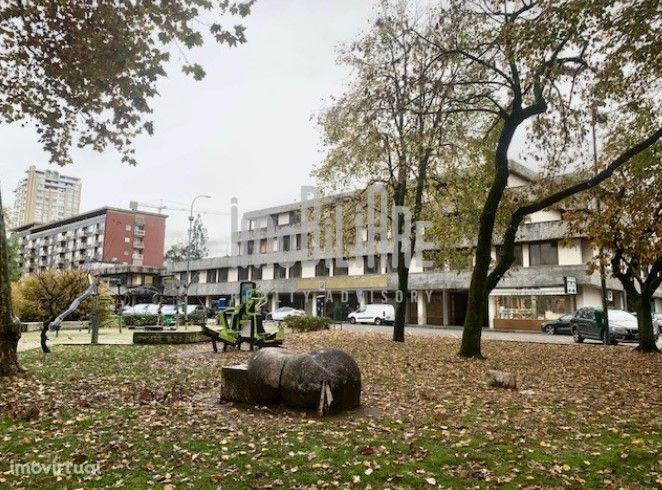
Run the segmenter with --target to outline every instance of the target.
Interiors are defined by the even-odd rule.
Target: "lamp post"
[[[600,245],[599,250],[601,290],[601,299],[603,311],[603,327],[604,331],[603,342],[606,346],[610,344],[609,318],[608,315],[608,303],[606,281],[606,268],[604,254],[604,248]],[[596,135],[596,127],[598,120],[604,118],[603,114],[599,113],[597,107],[593,106],[591,114],[592,138],[594,169],[597,173],[598,169],[597,140]],[[600,213],[600,198],[598,195],[596,202],[597,212]]]
[[[202,198],[212,198],[208,195],[198,195],[192,200],[190,210],[189,219],[188,240],[187,253],[186,282],[185,286],[184,317],[185,326],[187,325],[188,317],[188,295],[189,287],[191,282],[190,273],[191,248],[193,221],[194,221],[193,214],[194,205],[197,199]]]

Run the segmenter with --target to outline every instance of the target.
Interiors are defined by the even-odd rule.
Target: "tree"
[[[51,352],[46,344],[48,327],[52,321],[68,308],[70,304],[86,290],[89,284],[88,275],[85,271],[77,270],[58,271],[54,270],[46,270],[29,276],[20,281],[12,290],[13,308],[17,316],[23,321],[42,322],[41,339],[41,346],[44,353]],[[107,287],[100,287],[98,297],[98,311],[95,311],[95,302],[91,297],[82,302],[77,311],[71,315],[68,319],[79,319],[96,315],[100,325],[110,317],[110,309],[113,302]]]
[[[245,28],[239,24],[230,29],[223,28],[219,19],[224,15],[244,17],[249,14],[254,0],[241,2],[196,0],[173,0],[166,2],[129,2],[121,1],[89,2],[81,0],[28,2],[12,0],[0,5],[0,118],[0,123],[31,123],[36,126],[40,142],[55,164],[63,165],[71,162],[70,149],[73,145],[102,151],[111,146],[120,153],[123,162],[136,163],[132,142],[140,133],[153,133],[153,123],[147,119],[151,111],[150,100],[157,95],[156,82],[164,76],[171,49],[177,49],[185,57],[184,50],[203,45],[205,38],[201,26],[208,25],[208,35],[217,42],[231,46],[245,42]],[[20,334],[12,321],[9,280],[6,266],[8,258],[4,219],[0,219],[0,260],[3,265],[0,277],[0,375],[15,374],[19,369],[15,350]],[[181,69],[196,79],[204,77],[204,69],[198,64],[187,61]]]
[[[208,237],[208,232],[201,219],[200,213],[198,214],[192,226],[191,241],[191,245],[179,243],[171,246],[165,255],[165,260],[171,263],[185,261],[188,257],[192,260],[198,260],[206,257],[208,253],[207,245]]]
[[[19,264],[19,260],[20,244],[16,238],[13,237],[8,240],[8,250],[9,280],[12,282],[18,281],[21,276],[21,270]]]
[[[411,218],[410,225],[402,213],[388,213],[390,223],[368,223],[369,233],[373,224],[381,231],[389,224],[405,240],[394,240],[392,255],[402,299],[396,305],[393,340],[403,342],[409,292],[408,281],[411,257],[416,250],[416,222],[421,219],[426,191],[432,175],[436,173],[447,146],[446,139],[453,130],[448,114],[443,110],[449,87],[437,85],[437,80],[450,77],[441,73],[451,71],[430,45],[416,34],[413,21],[402,3],[394,7],[385,2],[373,28],[342,52],[341,60],[354,70],[355,78],[349,88],[320,118],[327,148],[326,158],[313,174],[322,185],[335,191],[353,189],[354,202],[365,209],[368,189],[376,183],[386,189],[388,203],[374,204],[385,208],[408,206]],[[369,258],[382,250],[367,250]],[[366,209],[364,215],[374,216],[374,209]],[[382,231],[378,241],[387,239]]]
[[[11,287],[9,277],[9,267],[2,266],[0,269],[0,375],[14,375],[23,371],[18,361],[17,352],[17,345],[20,338],[20,325],[13,313],[11,298]],[[4,213],[0,212],[0,265],[9,263],[9,257],[7,247]],[[0,197],[0,210],[2,209],[1,195]]]
[[[604,250],[605,259],[611,263],[611,274],[621,282],[629,300],[636,310],[640,337],[638,350],[645,352],[660,352],[656,345],[652,321],[652,297],[662,282],[662,151],[658,146],[640,154],[631,164],[616,173],[614,177],[590,193],[574,200],[573,205],[566,215],[569,225],[567,234],[583,234],[600,250]],[[596,256],[589,269],[592,273],[597,267],[597,263],[602,257]],[[627,128],[623,128],[622,136],[628,134]]]
[[[469,134],[473,139],[482,134],[486,143],[492,146],[490,159],[494,169],[486,197],[481,207],[472,274],[460,353],[463,357],[481,357],[480,343],[488,297],[515,260],[514,243],[518,226],[526,216],[598,185],[640,153],[657,144],[662,133],[660,122],[660,100],[654,96],[659,83],[659,29],[653,22],[656,12],[655,2],[645,2],[643,6],[616,0],[523,0],[519,2],[487,0],[474,2],[453,1],[438,14],[439,39],[427,38],[442,54],[455,56],[465,67],[453,83],[454,113],[473,118],[475,130]],[[599,105],[606,107],[618,115],[620,127],[625,119],[636,129],[637,139],[614,149],[613,158],[598,171],[580,181],[553,179],[568,169],[588,166],[587,135],[592,109]],[[539,162],[546,177],[519,198],[519,203],[509,214],[502,237],[497,236],[495,226],[506,191],[509,172],[509,152],[517,130],[526,130],[527,153]],[[498,237],[502,243],[496,263],[492,268],[491,249]],[[449,43],[447,32],[457,33]],[[642,15],[641,7],[647,8],[650,15]]]

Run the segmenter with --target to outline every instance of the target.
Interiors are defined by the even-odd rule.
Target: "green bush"
[[[326,317],[304,316],[290,316],[285,319],[286,326],[294,331],[301,332],[315,331],[327,329],[332,322],[330,318]]]
[[[156,314],[144,314],[138,315],[132,314],[130,315],[124,315],[122,318],[123,324],[126,326],[145,326],[156,325],[158,318]]]

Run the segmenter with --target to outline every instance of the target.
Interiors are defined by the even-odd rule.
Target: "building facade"
[[[92,264],[101,264],[158,267],[163,266],[166,215],[105,207],[47,224],[28,224],[16,228],[11,232],[18,239],[21,246],[19,262],[24,275],[48,269],[57,269],[61,270],[86,267]]]
[[[312,251],[306,243],[301,204],[293,204],[244,213],[245,230],[233,233],[234,255],[192,261],[190,277],[186,273],[186,262],[168,265],[168,272],[179,278],[182,285],[190,281],[189,298],[211,305],[219,298],[231,298],[239,292],[239,281],[254,280],[262,290],[271,294],[271,310],[281,306],[293,306],[313,315],[345,316],[360,303],[396,302],[405,300],[398,291],[398,280],[389,254],[352,257],[344,261],[337,259],[334,251]],[[486,313],[487,327],[500,329],[539,330],[542,322],[571,313],[584,306],[601,307],[600,275],[587,273],[587,263],[593,260],[597,252],[587,240],[581,237],[567,239],[561,210],[550,209],[529,215],[520,227],[516,241],[516,262],[490,295]],[[464,270],[452,270],[448,267],[423,267],[414,257],[410,265],[408,304],[409,323],[450,326],[462,324],[466,312],[471,270],[469,264]],[[607,278],[608,301],[611,308],[624,308],[626,300],[619,280]],[[526,186],[536,174],[514,165],[516,171],[509,177],[509,187]],[[662,296],[655,299],[655,311],[662,311]],[[491,253],[495,259],[497,251],[495,246]]]
[[[37,170],[35,166],[30,166],[26,172],[26,177],[20,181],[15,190],[14,217],[14,224],[19,227],[30,223],[47,223],[64,219],[78,214],[80,209],[81,183],[79,178],[62,175],[58,171],[46,170]]]

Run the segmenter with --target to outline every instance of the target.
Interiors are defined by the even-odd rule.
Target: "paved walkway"
[[[48,333],[48,346],[61,345],[65,344],[70,345],[81,345],[90,344],[90,334],[85,330],[80,331],[76,330],[65,330],[59,332],[57,338],[54,333]],[[112,329],[113,330],[102,329],[99,333],[99,344],[104,345],[127,345],[132,344],[132,337],[133,331],[126,329],[120,334],[118,330]],[[40,332],[27,332],[22,334],[18,344],[18,352],[40,348]]]
[[[533,332],[514,332],[483,330],[482,338],[488,340],[553,344],[574,344],[571,335],[551,335]],[[411,335],[434,336],[454,338],[461,338],[462,332],[462,327],[413,326],[406,327],[406,333]],[[90,343],[90,334],[84,329],[83,331],[62,331],[58,337],[50,333],[48,346],[67,344],[78,344],[82,345]],[[127,345],[132,343],[132,330],[124,329],[122,334],[113,329],[112,331],[102,330],[99,337],[99,344],[116,345]],[[380,325],[382,326],[343,323],[342,327],[343,331],[358,332],[376,332],[392,336],[393,326]],[[38,332],[23,333],[18,345],[18,352],[40,347],[39,336]],[[662,348],[662,336],[657,344]],[[634,344],[618,344],[634,346]],[[585,341],[589,343],[598,343],[591,341]]]

